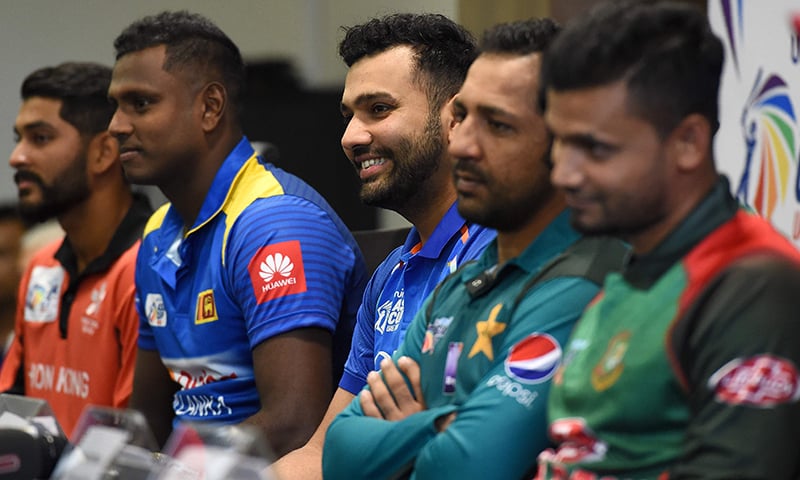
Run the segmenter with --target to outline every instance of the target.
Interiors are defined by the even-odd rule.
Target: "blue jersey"
[[[366,383],[366,375],[373,370],[378,370],[380,361],[384,358],[389,358],[402,342],[406,330],[425,299],[442,280],[464,262],[476,258],[496,235],[494,230],[468,223],[460,216],[454,203],[439,223],[429,239],[421,246],[418,231],[412,227],[404,245],[397,248],[380,264],[365,290],[362,304],[359,310],[350,352],[339,387],[356,395]]]
[[[242,140],[221,165],[193,226],[185,234],[183,221],[169,203],[163,206],[149,219],[136,267],[137,307],[141,318],[139,348],[158,351],[173,380],[181,386],[172,401],[177,420],[239,423],[261,409],[254,377],[252,349],[269,338],[298,328],[351,329],[366,279],[363,257],[349,231],[321,196],[301,180],[269,164],[256,155],[246,138]]]

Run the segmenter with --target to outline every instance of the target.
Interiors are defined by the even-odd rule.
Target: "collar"
[[[420,246],[420,237],[416,227],[412,227],[401,250],[401,260],[407,261],[409,257],[415,255],[431,259],[437,259],[453,237],[467,228],[468,224],[458,212],[456,202],[454,202],[437,225],[431,236],[425,244]]]
[[[141,193],[133,193],[133,203],[115,232],[109,244],[103,254],[90,262],[82,272],[77,272],[77,258],[67,235],[54,256],[68,273],[72,284],[80,278],[96,273],[105,271],[126,251],[140,239],[146,223],[152,212],[148,198]]]
[[[501,266],[499,270],[504,270],[512,265],[525,271],[530,274],[537,271],[547,262],[563,251],[580,237],[579,233],[570,226],[569,217],[569,211],[565,209],[527,246],[520,255],[509,260],[505,265]],[[479,260],[482,269],[490,269],[497,265],[497,239],[495,238],[486,248]]]
[[[217,215],[221,210],[226,200],[235,186],[234,179],[247,161],[256,154],[247,137],[243,137],[225,159],[218,170],[193,225],[188,231],[194,231]],[[171,206],[169,214],[177,216],[177,214]]]
[[[632,256],[625,268],[624,275],[627,281],[640,288],[648,288],[664,273],[673,265],[682,258],[704,238],[718,227],[732,218],[740,207],[738,201],[731,195],[728,179],[720,174],[718,181],[709,193],[653,251],[641,256]]]

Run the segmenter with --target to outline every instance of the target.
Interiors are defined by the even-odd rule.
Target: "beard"
[[[392,169],[386,178],[377,178],[364,183],[360,191],[360,199],[364,204],[394,210],[402,209],[420,190],[421,186],[428,180],[441,165],[445,147],[443,139],[441,121],[438,113],[430,113],[426,121],[425,128],[421,134],[415,137],[402,139],[394,149],[386,148],[375,149],[375,153],[392,160]]]
[[[32,181],[37,184],[41,193],[41,200],[37,203],[20,198],[18,208],[21,217],[27,222],[36,223],[60,216],[88,198],[90,193],[86,171],[87,159],[87,148],[83,148],[70,162],[66,170],[50,185],[46,184],[42,178],[32,172],[21,170],[15,174],[15,181],[24,180]]]

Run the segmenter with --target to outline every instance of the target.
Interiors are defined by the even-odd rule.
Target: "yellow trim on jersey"
[[[228,196],[224,202],[222,208],[226,215],[226,224],[221,251],[222,255],[222,265],[225,266],[225,253],[229,231],[238,217],[254,200],[283,194],[284,190],[273,174],[269,171],[258,161],[258,157],[254,153],[237,174],[230,187]]]
[[[146,224],[143,234],[143,238],[154,231],[160,228],[168,210],[171,204],[170,203],[166,203],[158,208],[151,216]]]
[[[284,189],[271,172],[266,169],[258,160],[257,154],[254,153],[243,165],[234,178],[229,187],[227,195],[220,208],[203,222],[184,234],[184,238],[203,227],[222,211],[226,214],[225,227],[221,252],[223,265],[225,265],[225,253],[228,235],[230,230],[238,217],[254,200],[284,194]],[[171,204],[167,203],[159,208],[150,218],[145,228],[144,236],[161,227],[162,223]]]

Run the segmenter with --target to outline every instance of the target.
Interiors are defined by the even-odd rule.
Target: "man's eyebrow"
[[[51,124],[45,121],[36,121],[25,124],[20,126],[19,129],[15,124],[14,129],[14,133],[20,133],[20,130],[31,130],[39,128],[55,128]]]

